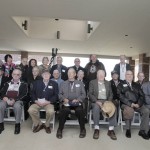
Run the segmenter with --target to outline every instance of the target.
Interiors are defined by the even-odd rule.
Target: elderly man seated
[[[94,128],[94,132],[93,137],[94,139],[98,139],[99,137],[99,126],[100,112],[102,109],[105,102],[109,101],[112,101],[113,96],[110,82],[106,80],[105,79],[105,71],[103,70],[98,70],[97,75],[97,79],[91,81],[89,85],[89,98],[91,102],[93,114]],[[116,140],[117,140],[117,138],[114,131],[114,126],[118,125],[117,124],[116,115],[116,107],[114,113],[114,114],[108,115],[109,119],[109,129],[107,134],[111,139]],[[111,102],[110,102],[112,107],[113,105],[113,103]]]
[[[143,105],[144,103],[144,94],[141,88],[138,84],[138,83],[133,82],[133,72],[129,70],[125,72],[125,80],[121,83],[118,86],[118,90],[119,98],[121,102],[121,108],[123,111],[123,115],[126,125],[126,136],[127,138],[131,138],[131,122],[133,118],[134,112],[135,111],[136,111],[140,113],[142,118],[141,119],[141,123],[140,127],[139,136],[140,136],[145,139],[149,139],[149,137],[147,133],[149,129],[149,112],[148,108],[147,108]]]
[[[1,93],[0,110],[0,132],[1,134],[4,129],[4,116],[6,108],[10,106],[14,108],[14,112],[16,120],[15,129],[14,134],[19,134],[20,132],[20,125],[22,113],[23,100],[24,98],[27,94],[28,88],[27,84],[22,81],[20,81],[21,76],[21,72],[22,73],[20,69],[14,69],[12,73],[12,80],[8,82],[6,82],[4,86],[1,90],[0,93]]]
[[[68,80],[61,83],[59,94],[60,100],[63,103],[62,108],[60,111],[59,118],[59,126],[57,132],[56,137],[60,139],[62,138],[62,130],[63,130],[66,119],[70,113],[71,109],[75,110],[75,115],[77,116],[80,126],[80,133],[79,137],[82,138],[84,138],[86,135],[85,122],[85,118],[84,110],[82,104],[85,99],[86,96],[84,86],[82,82],[77,80],[75,80],[76,74],[75,70],[72,68],[71,67],[68,71]]]
[[[42,74],[43,79],[42,80],[38,80],[33,83],[32,96],[32,100],[34,104],[31,105],[28,111],[33,121],[34,126],[33,131],[34,133],[38,132],[42,129],[44,128],[46,132],[46,133],[50,134],[51,132],[50,125],[50,121],[54,113],[54,104],[57,102],[58,98],[58,84],[54,81],[50,80],[50,75],[49,71],[45,70]],[[42,123],[39,117],[39,113],[40,109],[45,109],[46,111],[46,124]]]

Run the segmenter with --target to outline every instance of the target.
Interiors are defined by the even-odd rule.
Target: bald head
[[[80,59],[79,58],[75,58],[74,62],[75,66],[79,67],[80,65]]]
[[[130,83],[133,81],[133,72],[129,70],[127,72],[126,70],[125,77],[126,81]]]

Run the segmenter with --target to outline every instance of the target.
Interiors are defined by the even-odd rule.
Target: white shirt
[[[120,78],[121,80],[125,80],[126,67],[126,64],[120,64]]]

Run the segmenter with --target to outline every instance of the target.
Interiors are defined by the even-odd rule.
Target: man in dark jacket
[[[63,65],[62,64],[63,59],[62,58],[61,56],[57,56],[57,64],[52,66],[51,71],[50,72],[52,76],[50,77],[53,78],[53,71],[57,69],[60,73],[60,78],[65,81],[65,79],[66,81],[68,77],[67,76],[67,67]]]
[[[10,106],[14,108],[14,110],[16,121],[14,134],[19,134],[20,132],[20,125],[22,113],[22,109],[23,101],[25,97],[26,96],[28,91],[28,87],[26,83],[21,81],[20,82],[21,74],[21,70],[17,69],[14,69],[12,73],[12,77],[13,79],[9,82],[5,83],[4,87],[1,89],[0,94],[1,92],[0,113],[0,134],[4,129],[4,116],[6,107]]]
[[[114,70],[117,71],[118,75],[119,75],[119,79],[121,80],[125,80],[125,74],[127,70],[131,70],[131,68],[129,64],[125,62],[126,58],[126,56],[124,55],[120,55],[120,63],[115,65]]]
[[[111,79],[110,81],[113,94],[113,101],[117,108],[118,108],[119,101],[119,97],[117,93],[117,86],[120,84],[121,80],[120,81],[119,76],[118,74],[115,70],[111,72],[112,81]]]
[[[104,70],[105,74],[106,77],[106,71],[104,66],[102,62],[98,62],[100,61],[98,60],[96,55],[92,54],[91,56],[90,54],[90,61],[85,67],[85,73],[86,71],[85,77],[87,81],[88,84],[91,80],[93,80],[97,78],[97,71],[100,70]]]
[[[139,112],[140,113],[142,117],[141,122],[139,134],[139,136],[143,137],[145,139],[149,139],[149,137],[147,133],[149,129],[149,112],[148,108],[147,108],[143,105],[144,101],[144,94],[140,87],[137,83],[133,82],[133,75],[132,71],[126,71],[125,77],[125,81],[122,83],[118,85],[118,90],[119,98],[121,102],[121,107],[123,111],[123,116],[125,120],[126,126],[126,136],[127,138],[131,138],[131,122],[133,118],[134,112],[135,111]]]
[[[43,79],[42,80],[38,80],[33,83],[32,96],[32,102],[35,103],[31,105],[28,111],[33,121],[34,126],[33,131],[35,133],[39,131],[44,128],[45,128],[46,133],[51,133],[50,126],[50,121],[54,113],[54,104],[57,102],[58,98],[58,84],[54,81],[50,80],[50,75],[49,71],[44,71],[42,74]],[[39,117],[39,110],[42,109],[42,108],[46,110],[46,122],[44,125],[41,121]]]
[[[74,63],[75,65],[68,68],[69,71],[69,68],[74,68],[76,72],[76,79],[77,77],[78,71],[82,70],[84,73],[85,75],[85,69],[84,68],[80,66],[80,59],[79,58],[75,58]]]

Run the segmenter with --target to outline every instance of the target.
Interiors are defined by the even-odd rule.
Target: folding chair
[[[89,124],[91,129],[93,127],[91,126],[95,123],[94,122],[92,118],[92,110],[90,110],[89,117]],[[102,119],[99,120],[99,124],[109,124],[108,119],[102,116]],[[101,112],[100,111],[100,113],[101,113]],[[101,117],[100,116],[100,118],[101,118]]]
[[[16,121],[14,113],[12,116],[11,113],[14,109],[13,107],[7,107],[6,109],[6,113],[4,119],[4,121],[13,122],[15,122]],[[25,119],[24,112],[24,106],[22,106],[22,113],[21,120],[23,123]]]
[[[55,123],[55,111],[52,118],[52,120],[50,122],[51,125],[52,123],[52,128],[54,131]],[[46,112],[46,110],[44,109],[40,109],[39,113],[39,117],[40,116],[40,112]],[[41,116],[40,118],[43,124],[44,123],[46,122],[45,118],[41,118]],[[34,125],[33,123],[32,128],[33,130]]]
[[[141,122],[141,118],[140,113],[134,111],[134,115],[131,123],[132,126],[140,126]],[[123,117],[121,107],[119,110],[118,125],[121,125],[121,130],[123,133],[123,126],[125,125],[125,121],[123,121]]]

